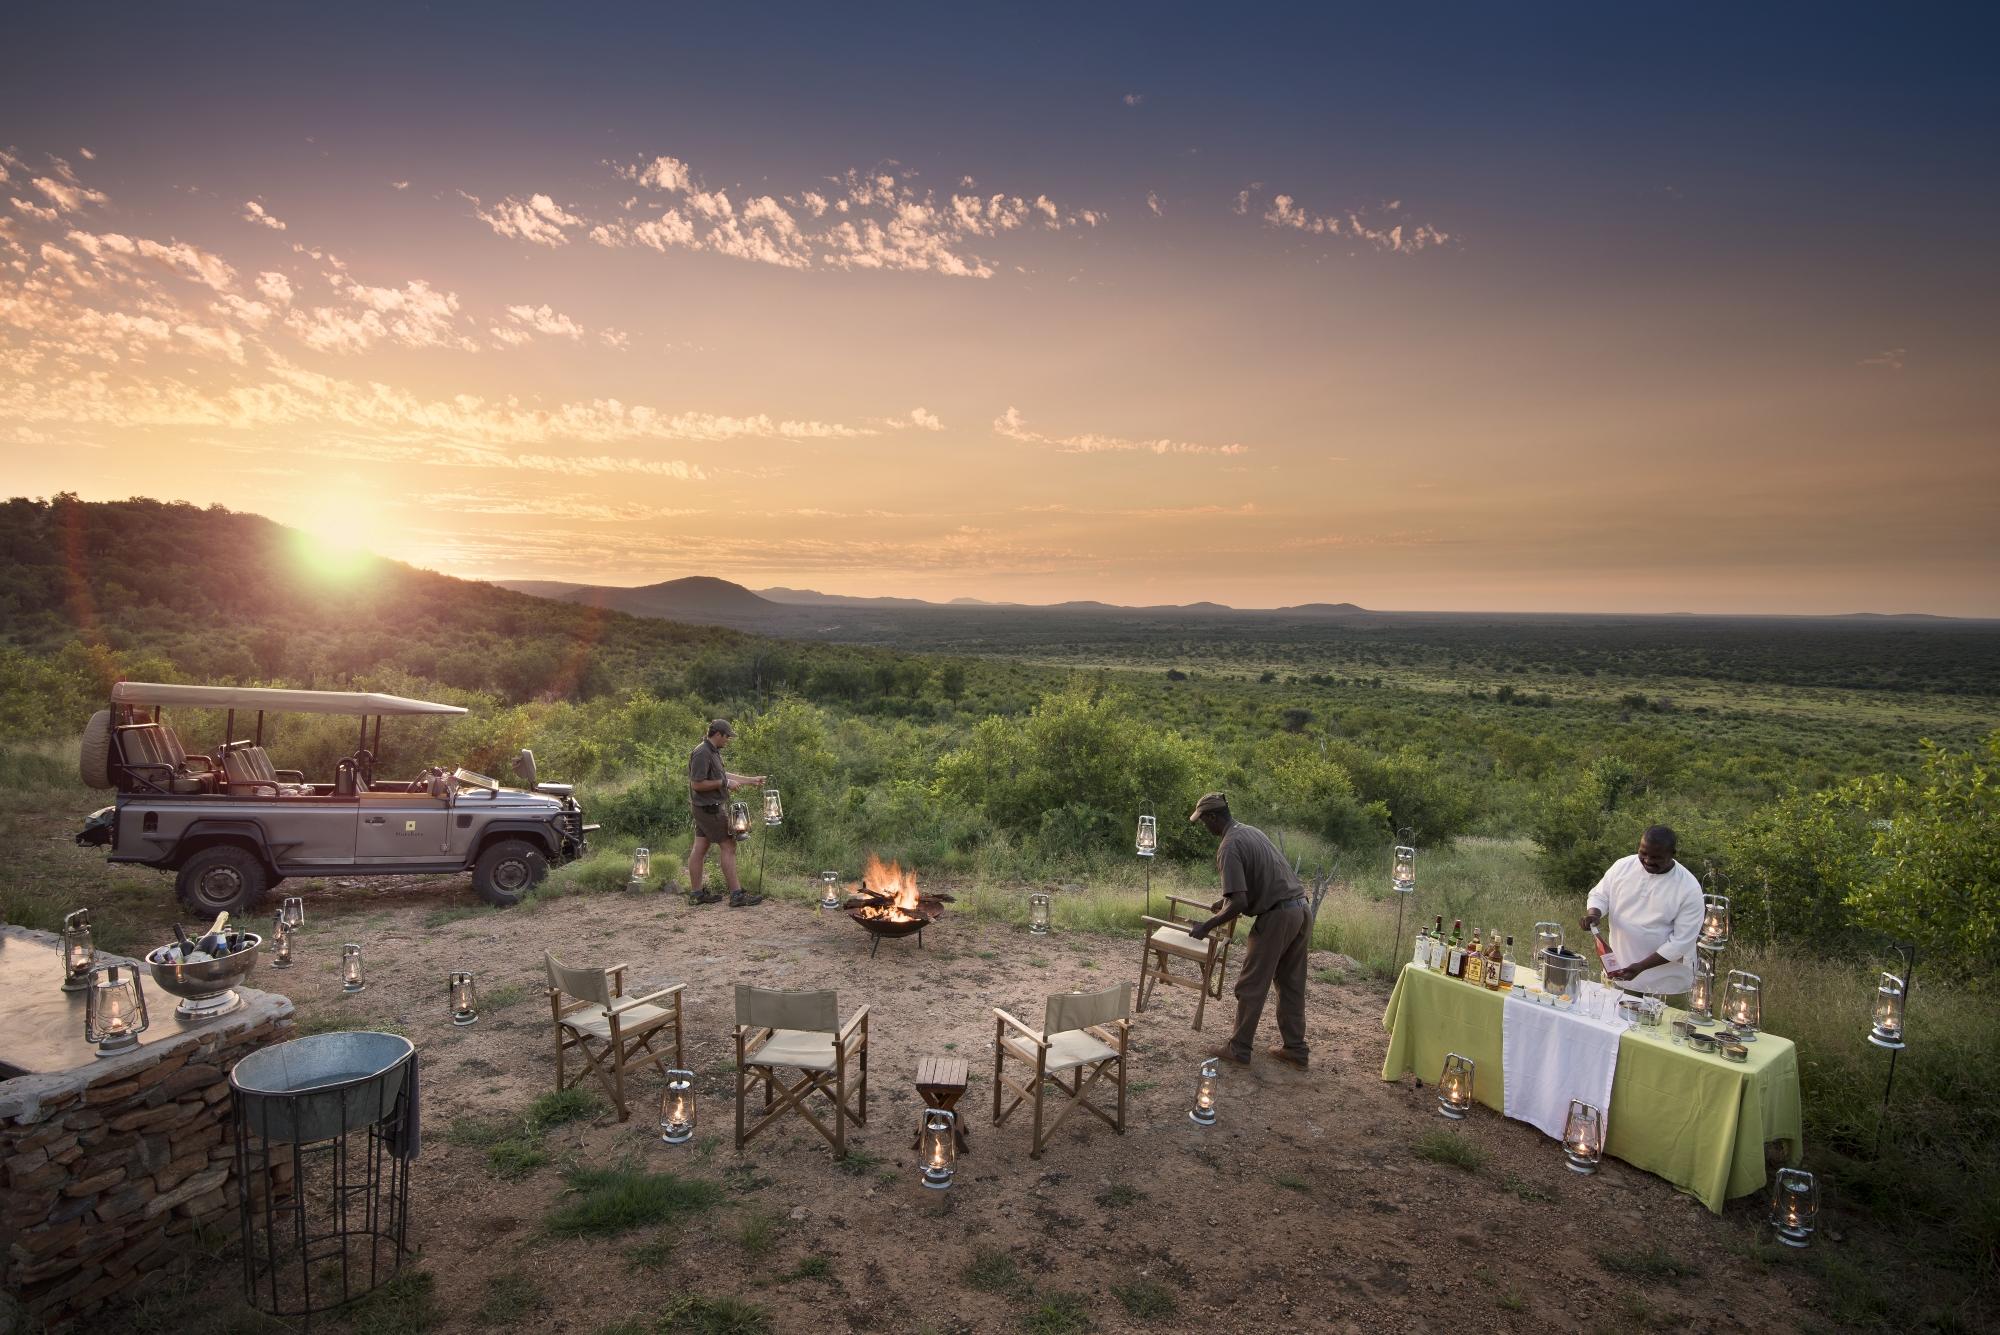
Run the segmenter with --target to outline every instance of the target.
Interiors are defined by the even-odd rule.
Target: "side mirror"
[[[530,791],[535,790],[537,783],[537,771],[534,755],[531,749],[523,748],[512,764],[512,770]]]

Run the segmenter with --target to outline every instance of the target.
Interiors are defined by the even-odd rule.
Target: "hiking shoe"
[[[738,893],[729,897],[729,907],[735,908],[755,906],[762,903],[764,898],[761,894]]]
[[[1233,1065],[1246,1066],[1250,1064],[1250,1057],[1238,1055],[1226,1044],[1212,1049],[1207,1055]]]
[[[724,899],[723,895],[704,888],[692,894],[688,898],[689,906],[700,906],[720,902]]]
[[[1273,1059],[1293,1066],[1301,1070],[1308,1070],[1308,1056],[1280,1046],[1267,1049],[1267,1056]]]

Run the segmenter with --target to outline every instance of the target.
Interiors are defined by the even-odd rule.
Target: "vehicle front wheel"
[[[192,913],[207,920],[224,911],[240,915],[257,902],[269,887],[270,877],[260,857],[249,850],[236,845],[218,845],[198,851],[184,863],[179,873],[176,888],[178,899]]]
[[[518,904],[548,873],[548,860],[539,847],[525,840],[509,839],[494,843],[483,852],[475,865],[473,876],[474,889],[481,899],[494,906],[509,907]]]

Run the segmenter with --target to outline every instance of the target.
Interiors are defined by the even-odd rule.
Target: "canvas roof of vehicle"
[[[461,715],[467,712],[463,707],[410,699],[381,693],[127,682],[114,683],[111,696],[113,703],[141,706],[181,706],[202,708],[351,715]]]

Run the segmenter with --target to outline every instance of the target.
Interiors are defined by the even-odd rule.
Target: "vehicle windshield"
[[[501,790],[499,783],[492,778],[461,767],[455,770],[452,778],[460,788],[482,788],[496,793]]]

